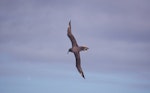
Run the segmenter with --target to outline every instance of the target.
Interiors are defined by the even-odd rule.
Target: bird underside
[[[78,46],[77,42],[71,31],[71,20],[69,23],[68,31],[67,29],[67,34],[72,44],[72,48],[71,48],[67,51],[70,52],[74,53],[76,61],[76,67],[78,71],[85,80],[85,77],[81,67],[80,53],[80,51],[85,51],[89,49],[88,47],[84,46]]]

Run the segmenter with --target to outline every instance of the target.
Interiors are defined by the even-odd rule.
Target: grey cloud
[[[19,60],[19,58],[23,61],[27,60],[32,61],[49,61],[47,62],[56,61],[70,61],[71,58],[68,57],[67,52],[68,48],[72,46],[66,34],[67,32],[68,21],[71,19],[72,21],[72,29],[73,33],[78,41],[79,45],[86,45],[90,48],[88,53],[81,54],[83,63],[83,67],[86,66],[85,69],[90,72],[96,72],[97,74],[101,72],[107,72],[128,73],[136,75],[142,75],[142,78],[148,77],[150,76],[148,72],[149,70],[150,41],[149,32],[150,28],[149,7],[149,1],[145,0],[128,0],[124,1],[116,0],[88,0],[84,1],[78,0],[73,1],[67,0],[60,1],[44,0],[31,0],[22,1],[18,0],[10,1],[5,0],[0,2],[0,11],[0,48],[1,56],[4,53],[8,54],[14,57]]]

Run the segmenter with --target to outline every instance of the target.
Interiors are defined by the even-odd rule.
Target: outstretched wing
[[[67,34],[71,41],[72,45],[72,47],[77,46],[78,46],[76,40],[72,34],[71,31],[71,20],[69,23],[68,31],[67,29]]]
[[[77,69],[83,78],[85,79],[84,74],[81,67],[80,56],[79,51],[78,53],[74,53],[76,60],[76,65]]]

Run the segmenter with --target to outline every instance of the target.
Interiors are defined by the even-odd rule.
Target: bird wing
[[[74,36],[72,35],[71,30],[71,20],[69,23],[68,31],[67,29],[67,34],[71,41],[72,45],[72,47],[77,46],[78,46],[78,45]]]
[[[80,60],[81,62],[80,57],[80,53],[78,52],[77,54],[76,52],[74,53],[76,60],[76,65],[77,69],[84,79],[85,79],[84,74],[81,67],[81,63]]]

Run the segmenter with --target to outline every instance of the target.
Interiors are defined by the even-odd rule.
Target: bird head
[[[67,54],[69,54],[69,52],[73,52],[72,51],[71,47],[70,50],[69,48]]]

